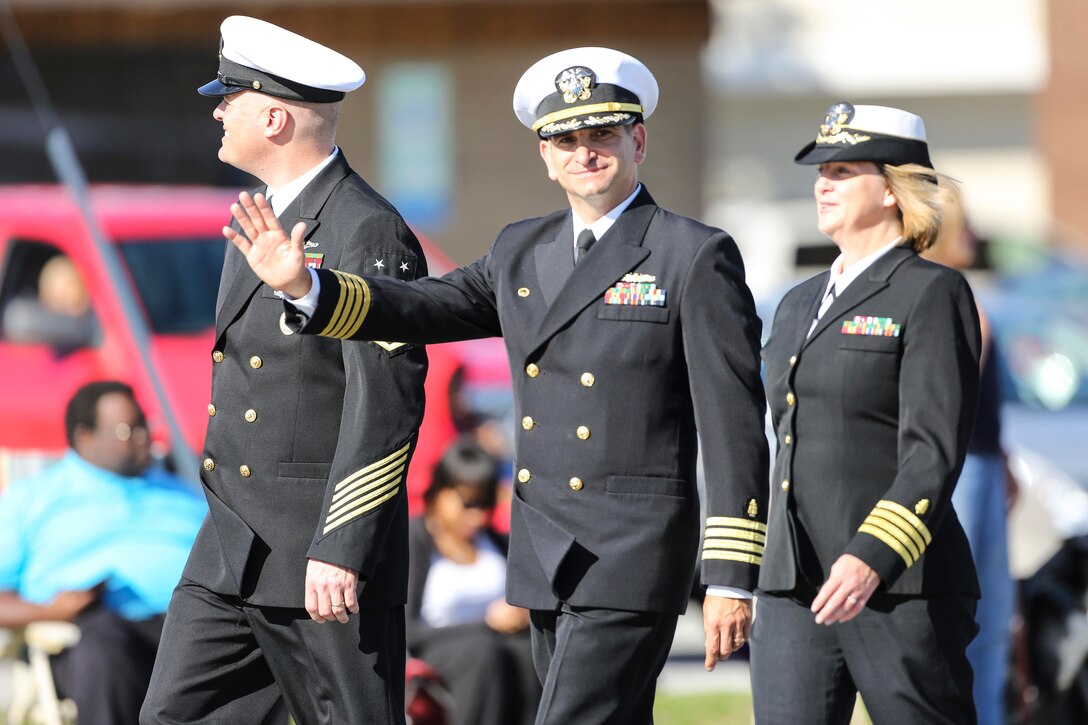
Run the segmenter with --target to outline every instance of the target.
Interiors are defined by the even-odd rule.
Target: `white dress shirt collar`
[[[841,295],[848,286],[867,269],[880,258],[903,241],[901,236],[896,238],[887,245],[860,259],[848,266],[844,266],[844,255],[840,254],[831,266],[829,283],[825,289],[824,296],[834,284],[836,297]]]
[[[587,224],[572,210],[573,225],[572,252],[575,248],[577,239],[582,230],[588,228],[593,231],[595,239],[600,240],[616,221],[619,217],[631,204],[640,192],[642,186],[639,182],[632,194],[623,201],[592,224]]]
[[[338,147],[334,147],[333,152],[313,168],[278,189],[274,189],[269,186],[266,191],[266,197],[271,199],[270,203],[275,214],[279,216],[312,180],[333,161],[339,152]]]

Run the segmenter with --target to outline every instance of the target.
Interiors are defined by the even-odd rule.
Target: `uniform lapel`
[[[335,188],[351,171],[342,153],[338,153],[331,163],[309,183],[278,217],[284,228],[288,233],[299,220],[308,224],[306,239],[311,237],[319,224],[317,217]],[[217,339],[236,318],[261,283],[240,254],[235,248],[233,258],[228,249],[228,259],[232,269],[228,269],[225,261],[224,278],[234,269],[229,289],[224,295],[221,288],[217,317],[216,333]],[[262,187],[254,191],[264,192],[266,187]]]
[[[910,247],[900,246],[892,249],[877,260],[845,289],[834,301],[808,337],[803,346],[806,346],[824,331],[835,324],[840,323],[843,316],[888,286],[888,280],[900,264],[916,253]]]
[[[558,297],[561,289],[574,270],[573,253],[573,226],[572,215],[568,213],[565,221],[561,224],[555,237],[552,241],[538,245],[533,252],[539,285],[546,304],[550,307]]]
[[[223,307],[230,291],[238,280],[239,272],[244,268],[248,268],[244,256],[231,242],[225,241],[226,249],[216,305],[216,320],[220,319]],[[257,193],[265,194],[267,190],[266,185],[249,190],[251,196]],[[237,231],[241,231],[236,221],[232,218],[229,225]]]
[[[792,349],[799,349],[804,345],[806,338],[818,311],[823,294],[827,287],[830,271],[821,274],[805,283],[806,287],[801,293],[796,304],[795,327],[796,343]]]
[[[576,266],[566,280],[542,321],[532,347],[534,351],[545,343],[607,289],[649,255],[649,251],[641,245],[647,228],[658,208],[644,187],[631,205]]]

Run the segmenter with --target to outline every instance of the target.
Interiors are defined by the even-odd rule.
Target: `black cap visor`
[[[926,143],[918,140],[866,132],[871,137],[867,140],[854,143],[841,143],[829,144],[812,141],[796,154],[794,162],[804,165],[814,165],[834,161],[867,161],[880,164],[899,165],[914,163],[933,169]]]
[[[205,96],[219,97],[250,90],[285,99],[318,103],[329,103],[341,101],[345,96],[344,92],[312,87],[235,63],[225,58],[221,58],[217,79],[198,88],[198,93]]]

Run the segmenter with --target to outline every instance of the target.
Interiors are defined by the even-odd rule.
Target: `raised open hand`
[[[294,299],[304,296],[311,289],[311,278],[305,266],[303,244],[306,224],[302,222],[297,223],[288,237],[266,198],[258,193],[252,199],[246,191],[239,194],[239,202],[231,205],[231,212],[241,227],[243,234],[229,227],[223,227],[223,235],[242,252],[250,266],[260,279],[271,288],[282,291]]]

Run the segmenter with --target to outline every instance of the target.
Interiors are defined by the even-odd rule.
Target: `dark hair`
[[[447,449],[435,467],[431,482],[424,494],[424,502],[429,508],[441,490],[463,486],[468,486],[478,490],[477,500],[488,508],[493,507],[496,500],[498,480],[497,462],[474,440],[466,436],[454,441]]]
[[[74,437],[76,426],[82,426],[92,429],[96,428],[97,416],[97,406],[100,399],[107,395],[117,393],[127,395],[135,404],[135,397],[132,387],[119,381],[106,380],[88,383],[79,388],[68,402],[65,414],[65,423],[66,435],[69,446],[74,447]]]

